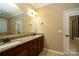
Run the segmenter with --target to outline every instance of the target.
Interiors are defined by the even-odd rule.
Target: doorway
[[[65,55],[79,55],[75,53],[75,54],[72,53],[73,49],[71,49],[71,45],[73,45],[69,43],[71,43],[71,40],[70,39],[75,37],[73,37],[74,35],[73,33],[77,34],[76,33],[76,32],[71,31],[70,27],[71,29],[72,25],[72,22],[71,24],[70,17],[71,19],[74,15],[75,16],[79,15],[79,8],[76,8],[72,9],[64,10],[64,21],[63,23],[64,27],[63,26],[64,33],[63,34],[64,38],[63,36],[64,42],[64,51]],[[72,27],[75,28],[76,26]],[[77,21],[76,20],[76,22],[77,22]],[[77,29],[75,29],[75,30],[76,30]],[[77,35],[75,35],[75,36],[76,36]],[[72,39],[72,40],[73,40],[74,39]],[[78,41],[77,40],[77,42],[78,42]],[[76,49],[75,50],[76,52]],[[77,52],[78,52],[78,51],[77,50]]]
[[[76,16],[70,16],[69,19],[69,26],[70,38],[69,42],[70,50],[70,55],[79,55],[79,15],[74,15]]]

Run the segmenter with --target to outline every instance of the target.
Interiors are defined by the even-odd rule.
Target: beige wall
[[[45,37],[45,48],[46,48],[59,51],[63,51],[64,50],[63,47],[63,11],[67,9],[75,8],[79,7],[79,4],[53,4],[55,3],[48,5],[49,6],[42,7],[38,9],[37,10],[39,19],[38,17],[37,22],[37,32],[42,33],[44,33]],[[40,24],[43,22],[45,24]]]
[[[16,4],[22,12],[22,14],[17,16],[15,16],[11,18],[10,19],[10,33],[15,33],[16,31],[15,32],[16,21],[19,20],[22,22],[21,26],[22,24],[21,28],[22,32],[21,30],[22,33],[33,32],[32,27],[33,29],[33,25],[32,22],[33,18],[32,17],[28,15],[28,10],[35,10],[31,5],[24,3],[20,3]]]

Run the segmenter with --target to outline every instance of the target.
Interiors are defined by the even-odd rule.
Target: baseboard
[[[65,53],[58,51],[45,48],[44,49],[44,50],[55,53],[63,55]]]

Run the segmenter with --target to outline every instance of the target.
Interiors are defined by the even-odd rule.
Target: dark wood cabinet
[[[38,50],[38,55],[39,55],[41,51],[42,51],[44,46],[43,41],[44,43],[43,36],[39,38],[38,39],[38,48],[37,52]]]
[[[21,45],[14,48],[8,50],[1,53],[0,54],[2,56],[14,56],[18,54],[26,49],[27,51],[28,45],[29,44],[25,43]]]
[[[23,44],[8,50],[1,53],[0,54],[2,56],[36,56],[40,54],[40,53],[43,49],[43,42],[44,44],[43,39],[45,37],[41,36],[37,38]]]
[[[15,55],[18,56],[28,56],[28,48],[26,49],[24,49],[17,54]]]
[[[37,44],[38,39],[35,39],[29,42],[29,56],[37,56],[38,55],[37,52],[38,45]]]

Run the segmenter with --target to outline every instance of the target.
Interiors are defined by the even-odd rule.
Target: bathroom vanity
[[[43,49],[44,40],[44,36],[42,35],[30,35],[32,36],[27,36],[18,38],[16,39],[11,42],[1,46],[0,49],[0,55],[3,56],[38,56]]]

